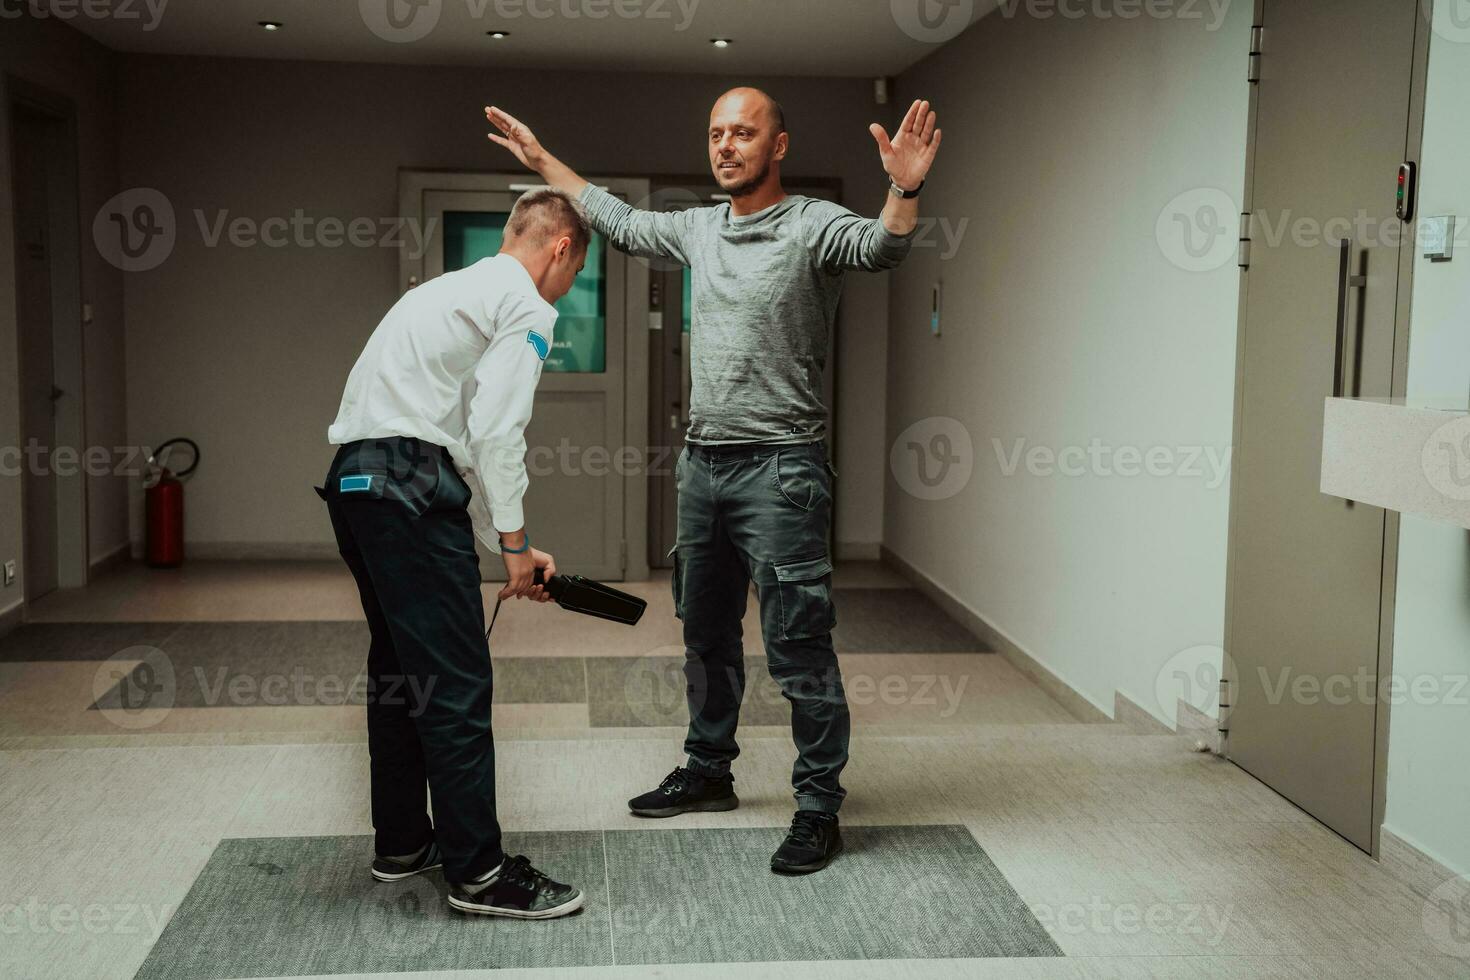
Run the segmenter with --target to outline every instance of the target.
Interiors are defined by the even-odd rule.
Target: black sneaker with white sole
[[[632,814],[647,817],[668,817],[687,812],[721,812],[735,809],[740,803],[733,789],[733,776],[729,774],[719,777],[706,777],[681,767],[671,772],[656,789],[629,800],[628,805]]]
[[[371,872],[375,879],[385,882],[397,881],[422,873],[440,868],[442,864],[442,858],[437,842],[431,842],[415,854],[395,857],[377,855],[372,863]]]
[[[584,900],[582,893],[574,887],[554,881],[533,867],[525,856],[508,857],[496,870],[470,882],[450,884],[448,899],[450,906],[462,912],[525,919],[546,919],[564,916],[581,908]]]
[[[812,811],[798,810],[785,839],[771,859],[771,871],[784,874],[806,874],[821,870],[842,850],[842,842],[836,814]]]

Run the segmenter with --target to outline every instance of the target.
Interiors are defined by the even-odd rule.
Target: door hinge
[[[1261,65],[1263,34],[1264,30],[1261,25],[1254,25],[1251,30],[1251,40],[1248,67],[1248,82],[1252,84],[1259,83],[1261,76]]]
[[[1240,235],[1237,264],[1241,270],[1248,270],[1250,266],[1251,250],[1251,212],[1243,212],[1241,216]]]

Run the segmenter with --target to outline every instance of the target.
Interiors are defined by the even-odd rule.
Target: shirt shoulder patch
[[[544,337],[534,331],[528,331],[527,336],[528,341],[534,349],[539,359],[544,361],[548,355],[550,350],[550,342]]]

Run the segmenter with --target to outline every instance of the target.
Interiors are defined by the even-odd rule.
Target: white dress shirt
[[[527,487],[524,429],[532,417],[534,392],[551,343],[557,311],[541,298],[530,275],[515,257],[502,253],[429,280],[403,294],[376,328],[349,376],[337,418],[328,431],[329,443],[340,445],[364,439],[399,436],[419,439],[446,448],[473,492],[469,510],[476,534],[492,551],[499,552],[498,533],[519,530],[524,526],[522,498]]]

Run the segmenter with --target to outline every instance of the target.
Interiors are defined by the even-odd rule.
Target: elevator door
[[[1324,398],[1332,394],[1386,398],[1391,388],[1402,226],[1394,215],[1397,172],[1408,143],[1416,29],[1424,29],[1416,0],[1265,0],[1252,170],[1251,247],[1242,317],[1241,382],[1231,526],[1231,603],[1227,653],[1234,664],[1228,757],[1364,850],[1372,849],[1378,666],[1385,526],[1383,510],[1323,495],[1319,490]]]

